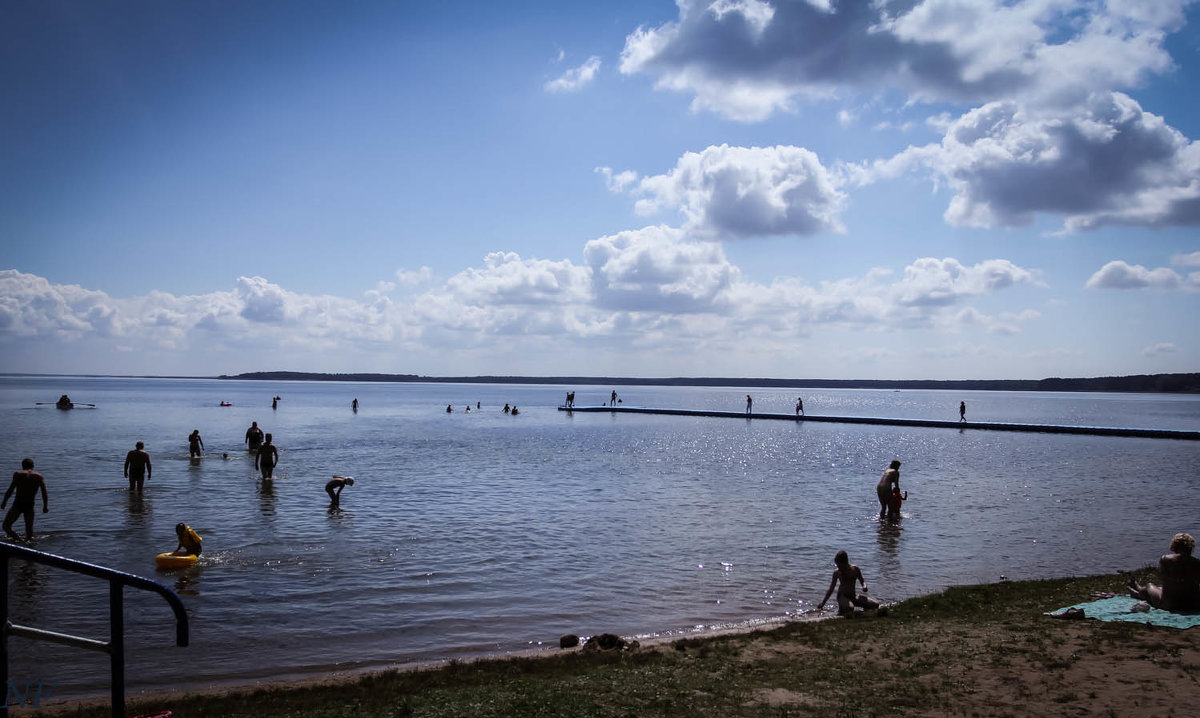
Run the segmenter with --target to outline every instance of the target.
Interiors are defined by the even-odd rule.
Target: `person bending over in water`
[[[866,595],[868,589],[867,584],[859,567],[850,563],[846,551],[840,549],[835,556],[835,568],[829,588],[822,601],[818,604],[817,609],[822,610],[824,605],[837,587],[837,598],[840,614],[851,613],[856,605],[865,609],[877,609],[880,604]],[[862,588],[862,593],[855,593],[855,580],[860,581]]]
[[[278,450],[272,442],[272,433],[266,433],[264,443],[259,447],[259,451],[255,456],[255,469],[261,469],[262,478],[266,479],[273,478],[273,468],[278,462]]]
[[[184,523],[178,523],[175,528],[178,539],[178,548],[173,552],[177,555],[191,555],[200,556],[202,549],[202,538],[189,526]]]
[[[203,442],[198,429],[196,429],[188,436],[189,446],[189,454],[190,458],[200,458],[203,447]]]
[[[130,490],[136,490],[140,492],[143,488],[145,480],[151,479],[152,471],[150,456],[144,449],[144,442],[137,441],[134,450],[128,451],[124,465],[124,476],[128,478]]]
[[[16,491],[12,507],[8,512],[3,522],[3,530],[9,538],[19,541],[19,537],[11,528],[19,515],[24,517],[26,531],[26,540],[33,540],[34,504],[37,493],[41,492],[44,513],[48,512],[48,499],[43,474],[33,471],[34,463],[31,458],[24,458],[22,462],[22,470],[14,472],[12,480],[0,504],[1,510]]]
[[[1159,568],[1163,583],[1161,587],[1151,584],[1141,586],[1131,579],[1128,584],[1130,595],[1137,599],[1148,602],[1151,606],[1172,612],[1193,612],[1200,611],[1200,560],[1192,556],[1195,545],[1194,537],[1186,533],[1179,533],[1174,536],[1170,544],[1171,553],[1160,557]]]
[[[355,483],[353,477],[343,477],[339,475],[334,475],[330,481],[326,484],[325,489],[331,499],[331,508],[338,508],[340,505],[340,494],[346,486],[351,486]]]
[[[883,472],[880,480],[877,486],[877,496],[881,506],[879,515],[882,519],[886,513],[891,500],[891,496],[894,490],[899,490],[899,480],[900,478],[899,469],[902,463],[898,460],[893,460],[887,469]]]

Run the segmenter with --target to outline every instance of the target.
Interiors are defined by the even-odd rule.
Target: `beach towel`
[[[1134,611],[1133,608],[1142,602],[1128,596],[1116,596],[1065,607],[1045,614],[1048,615],[1064,614],[1071,609],[1082,610],[1085,618],[1097,619],[1103,621],[1116,621],[1149,624],[1184,629],[1200,626],[1200,613],[1186,614],[1174,613],[1151,607],[1143,611]]]

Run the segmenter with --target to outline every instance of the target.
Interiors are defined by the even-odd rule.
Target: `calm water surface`
[[[876,597],[890,602],[955,584],[1104,572],[1152,564],[1175,531],[1197,532],[1200,444],[1183,441],[678,417],[557,412],[567,389],[577,390],[577,405],[599,405],[615,387],[626,406],[741,410],[748,390],[757,412],[791,412],[797,393],[777,389],[257,382],[198,380],[0,377],[0,457],[12,471],[29,455],[48,479],[51,513],[37,515],[36,548],[154,578],[181,593],[192,621],[192,646],[174,648],[172,614],[160,597],[126,591],[130,689],[289,677],[555,645],[560,634],[668,635],[805,614],[822,598],[838,548],[862,567]],[[962,399],[972,420],[1200,430],[1200,396],[840,390],[803,392],[808,414],[954,419]],[[107,636],[107,585],[41,566],[14,561],[8,581],[14,622],[100,638]],[[15,680],[55,680],[59,696],[107,691],[106,657],[12,638],[10,674]],[[892,457],[903,460],[902,486],[911,493],[900,524],[879,523],[874,485]],[[175,548],[174,524],[187,521],[205,537],[202,563],[184,571],[156,572],[153,555]],[[252,419],[274,435],[281,454],[274,482],[260,480],[242,440]],[[137,440],[145,441],[155,467],[143,496],[132,497],[122,476],[123,457]],[[357,478],[342,496],[342,512],[330,512],[323,485],[336,472]],[[65,412],[34,404],[64,394],[99,407]],[[188,461],[186,436],[199,428],[208,452],[200,462]],[[499,411],[506,401],[522,409],[516,418]]]

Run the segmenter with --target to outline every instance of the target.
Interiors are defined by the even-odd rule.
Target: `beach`
[[[1091,620],[1063,621],[1043,614],[1088,599],[1093,593],[1116,591],[1132,575],[1143,581],[1155,572],[1143,569],[1133,573],[959,587],[889,606],[885,616],[870,612],[851,618],[791,622],[763,629],[649,643],[621,651],[544,650],[535,655],[467,661],[395,671],[219,690],[201,694],[155,693],[134,700],[130,712],[172,711],[175,716],[465,716],[643,716],[972,715],[999,716],[1188,715],[1200,701],[1200,687],[1192,677],[1200,662],[1200,631]],[[106,716],[106,705],[59,705],[43,709],[44,715]]]

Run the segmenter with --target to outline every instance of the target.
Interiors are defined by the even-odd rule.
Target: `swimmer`
[[[13,503],[3,522],[3,530],[9,538],[17,541],[20,537],[11,529],[17,518],[23,515],[26,529],[26,540],[33,540],[34,504],[37,493],[41,492],[44,513],[48,512],[48,499],[43,474],[33,471],[34,463],[31,458],[24,458],[22,462],[22,470],[14,472],[12,480],[0,504],[1,510],[16,491]]]
[[[178,540],[178,546],[173,553],[176,555],[191,555],[200,556],[202,549],[202,538],[189,526],[182,522],[177,524],[175,528]]]
[[[829,588],[822,601],[818,604],[817,609],[821,611],[836,587],[838,587],[837,598],[840,614],[852,613],[855,606],[867,609],[877,609],[880,604],[867,596],[868,586],[859,567],[849,562],[847,552],[841,549],[835,556],[835,568]],[[855,593],[855,580],[861,583],[863,593]]]
[[[346,486],[352,486],[354,483],[354,477],[343,477],[339,475],[334,475],[330,481],[326,484],[325,489],[331,499],[331,507],[336,508],[340,507],[340,494]]]

